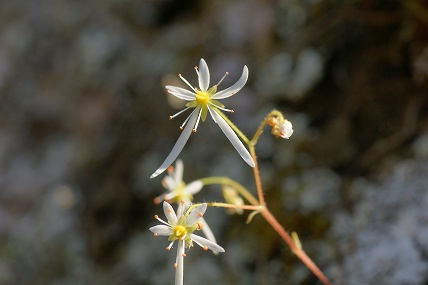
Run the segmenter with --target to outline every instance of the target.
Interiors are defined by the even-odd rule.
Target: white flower
[[[279,127],[279,136],[283,137],[281,138],[289,139],[289,138],[293,133],[292,123],[290,121],[286,120],[284,120],[284,121]]]
[[[150,178],[154,178],[167,169],[178,156],[184,147],[192,132],[196,132],[200,119],[205,122],[208,112],[218,125],[244,160],[253,168],[255,164],[250,154],[233,130],[220,114],[220,110],[230,112],[234,111],[227,109],[217,100],[230,97],[239,91],[245,84],[248,78],[248,67],[244,66],[242,75],[236,83],[227,89],[217,92],[218,86],[228,73],[215,85],[209,88],[210,80],[210,75],[208,67],[204,59],[200,59],[199,68],[195,67],[198,76],[199,88],[193,86],[185,79],[180,74],[179,76],[191,89],[191,91],[178,87],[170,86],[166,86],[167,91],[178,98],[184,100],[189,101],[184,109],[169,118],[172,119],[185,111],[192,108],[194,109],[181,126],[182,132],[172,150],[160,167],[152,174]]]
[[[176,261],[174,265],[176,269],[175,285],[183,285],[183,273],[185,252],[185,248],[189,248],[192,247],[194,242],[206,250],[210,249],[215,252],[224,252],[223,248],[215,243],[192,233],[195,231],[201,229],[202,225],[199,221],[205,212],[207,207],[206,203],[201,204],[188,211],[188,205],[185,205],[180,208],[177,216],[171,205],[164,201],[163,206],[164,212],[167,219],[167,223],[155,215],[155,218],[163,224],[152,227],[150,229],[154,234],[154,236],[168,236],[168,240],[172,242],[165,249],[170,250],[173,246],[174,242],[178,239],[178,245]]]
[[[162,185],[169,191],[154,199],[155,203],[158,204],[164,200],[179,203],[183,200],[186,202],[189,202],[193,200],[193,195],[199,192],[203,188],[203,184],[199,179],[186,185],[182,180],[183,174],[183,163],[179,158],[176,162],[175,169],[172,165],[167,168],[168,174],[162,181]]]
[[[198,180],[190,183],[186,185],[182,180],[183,174],[184,169],[182,160],[178,159],[176,162],[175,168],[171,166],[168,167],[168,175],[162,181],[163,186],[169,191],[155,198],[154,201],[157,205],[164,200],[179,203],[179,207],[182,207],[184,205],[180,202],[184,200],[184,204],[189,205],[193,199],[193,195],[197,193],[202,189],[203,185],[202,181]],[[212,231],[206,221],[202,217],[200,220],[203,225],[202,230],[206,238],[212,242],[216,243],[215,237]],[[218,254],[218,251],[213,253]],[[181,208],[177,211],[180,212]]]

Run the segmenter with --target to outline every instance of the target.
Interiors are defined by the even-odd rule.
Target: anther
[[[198,216],[201,217],[204,215],[201,213],[199,213]]]
[[[184,200],[181,200],[180,203],[184,205],[185,201],[184,203]]]
[[[155,220],[156,219],[159,219],[158,215],[154,215]]]
[[[174,267],[177,268],[178,266],[178,264],[176,263],[174,263]]]
[[[172,165],[167,168],[168,173],[170,173],[174,172],[174,165],[173,167]]]
[[[154,233],[154,237],[157,237],[159,235],[156,233]]]
[[[167,210],[169,214],[170,213],[173,211],[170,209]]]
[[[165,249],[169,251],[171,248],[169,247],[165,247],[167,248]]]
[[[219,81],[216,85],[217,86],[222,82],[227,75],[229,75],[229,72],[226,72],[225,74]]]
[[[181,126],[178,128],[181,130],[183,130],[183,127]]]
[[[155,204],[160,204],[161,200],[159,197],[156,197],[153,199]]]
[[[203,226],[203,225],[200,221],[198,222],[197,223],[197,230],[202,230]]]
[[[193,131],[195,134],[197,130],[195,129],[193,129]]]
[[[184,257],[186,257],[186,254],[184,253],[181,255]]]
[[[208,250],[208,247],[206,246],[203,247],[204,250]]]

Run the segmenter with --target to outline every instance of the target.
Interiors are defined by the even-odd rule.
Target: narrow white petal
[[[210,241],[209,240],[194,234],[190,234],[191,239],[196,243],[202,247],[206,247],[205,246],[209,249],[216,252],[225,252],[225,251],[222,247],[215,243]]]
[[[167,169],[171,164],[178,156],[184,147],[190,136],[192,132],[193,127],[195,124],[198,114],[195,109],[193,112],[187,125],[182,132],[172,150],[160,167],[149,177],[153,178],[157,176]]]
[[[177,191],[174,191],[170,192],[162,196],[162,200],[170,201],[174,198],[177,197]]]
[[[211,99],[217,99],[215,100],[222,99],[223,99],[231,96],[238,92],[239,90],[243,88],[243,87],[246,83],[248,78],[248,70],[247,66],[244,66],[243,71],[243,72],[240,78],[235,84],[228,88],[224,90],[218,92],[211,97]]]
[[[177,187],[180,183],[181,185],[183,174],[183,163],[181,159],[178,159],[176,162],[175,168],[174,171],[174,176],[176,184]]]
[[[174,233],[172,228],[165,225],[156,225],[158,226],[151,227],[149,230],[154,233],[161,236],[169,236]]]
[[[183,210],[184,205],[181,203],[178,204],[177,213],[179,219],[180,219],[184,211]]]
[[[233,130],[221,116],[214,110],[210,113],[213,115],[213,118],[217,123],[226,136],[241,156],[247,164],[254,168],[255,164],[250,154]]]
[[[165,176],[167,177],[164,177],[163,182],[168,190],[171,191],[175,190],[175,189],[177,186],[177,184],[173,177],[169,176]]]
[[[214,235],[208,224],[204,218],[202,217],[200,220],[201,223],[203,224],[202,231],[207,239],[212,242],[215,243],[217,243]],[[217,251],[213,251],[214,254],[218,254],[218,252]]]
[[[184,193],[187,194],[193,195],[197,193],[202,189],[203,185],[203,183],[199,180],[193,182],[188,184],[183,190]]]
[[[214,111],[215,113],[214,109],[211,108],[213,107],[208,106],[208,109],[211,116],[214,122],[217,123],[217,122],[213,114]]]
[[[199,64],[198,76],[199,84],[201,91],[207,91],[209,87],[210,79],[210,75],[208,67],[204,59],[202,57]]]
[[[178,220],[178,219],[174,210],[170,204],[168,202],[164,201],[163,203],[163,207],[164,213],[167,219],[169,224],[176,225]]]
[[[179,240],[178,245],[176,260],[176,266],[175,281],[175,285],[183,285],[184,281],[184,270],[183,272],[184,266],[184,257],[185,241],[183,240],[184,241]]]
[[[207,208],[207,204],[205,203],[202,204],[194,208],[187,217],[185,223],[186,226],[191,226],[197,223],[202,216],[205,212]]]
[[[178,98],[189,101],[195,100],[196,95],[192,92],[183,88],[167,85],[166,88],[170,94],[171,94],[177,97]]]

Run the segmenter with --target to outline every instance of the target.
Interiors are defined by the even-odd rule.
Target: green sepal
[[[205,122],[208,112],[208,108],[206,107],[204,108],[202,108],[201,116],[202,122]]]
[[[213,99],[211,99],[210,102],[211,103],[217,107],[223,108],[226,106],[224,105],[218,101]]]
[[[217,93],[217,85],[212,86],[210,89],[209,88],[207,92],[210,98],[212,96],[216,93]]]
[[[188,107],[194,108],[198,106],[196,105],[198,105],[196,101],[192,101],[187,103],[186,102],[185,106]]]

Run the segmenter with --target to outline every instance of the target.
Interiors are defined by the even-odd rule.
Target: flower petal
[[[172,162],[176,159],[184,147],[190,136],[197,119],[198,118],[199,108],[196,108],[192,113],[190,118],[186,126],[182,132],[173,148],[170,153],[162,164],[149,178],[153,178],[157,176],[167,169],[166,168],[170,166]]]
[[[151,227],[149,230],[155,234],[163,236],[169,236],[173,234],[173,230],[172,228],[165,225],[156,225],[158,226]]]
[[[176,162],[175,168],[174,171],[174,177],[176,184],[176,186],[180,185],[182,181],[183,173],[183,163],[181,159],[178,159]]]
[[[192,92],[183,88],[167,85],[166,88],[170,94],[174,95],[175,96],[180,99],[190,101],[195,100],[195,94]]]
[[[183,285],[184,281],[184,270],[183,272],[184,266],[184,257],[185,243],[184,239],[183,241],[179,240],[178,245],[176,260],[176,266],[175,281],[175,285]]]
[[[247,66],[244,66],[243,71],[243,72],[240,78],[235,84],[228,88],[224,90],[218,92],[211,97],[211,99],[222,99],[227,98],[233,95],[243,88],[243,87],[246,83],[248,78],[248,70]]]
[[[203,90],[204,92],[208,90],[210,81],[210,75],[208,67],[204,59],[202,57],[199,64],[199,68],[198,70],[199,74],[198,78],[199,82],[199,86],[202,92]]]
[[[211,229],[205,219],[202,217],[200,220],[201,223],[203,224],[202,231],[207,239],[212,242],[215,243],[217,243],[214,235]],[[218,254],[220,252],[214,251],[213,252],[214,254]]]
[[[205,212],[207,208],[207,204],[205,203],[202,204],[194,208],[187,217],[185,221],[185,225],[188,226],[192,226],[197,223],[202,216]]]
[[[210,241],[209,240],[194,234],[190,234],[191,239],[196,243],[202,247],[206,247],[205,246],[209,249],[216,252],[225,252],[225,251],[222,247],[215,243]]]
[[[279,126],[280,135],[282,138],[289,139],[291,135],[292,135],[294,131],[292,127],[292,123],[290,121],[286,120]]]
[[[173,191],[178,186],[176,182],[173,177],[169,176],[165,176],[167,177],[164,177],[163,182],[168,190],[171,191]]]
[[[193,182],[192,182],[187,185],[183,190],[184,193],[192,195],[197,193],[202,189],[203,185],[202,181],[198,180]]]
[[[218,113],[219,111],[214,109],[211,113],[213,116],[213,118],[217,123],[226,136],[241,156],[247,164],[254,168],[255,164],[250,154],[233,130],[228,124]]]
[[[172,207],[168,202],[164,201],[163,203],[163,207],[164,213],[167,219],[169,224],[174,225],[176,225],[178,221],[178,219],[174,210]]]
[[[215,112],[212,108],[208,107],[209,112],[214,122],[217,123],[217,122],[214,115],[213,116],[213,112]]]
[[[189,207],[190,207],[191,203],[189,200],[183,200],[181,201],[185,203],[180,203],[178,204],[177,213],[178,218],[180,219],[183,214],[184,213],[186,212]]]

